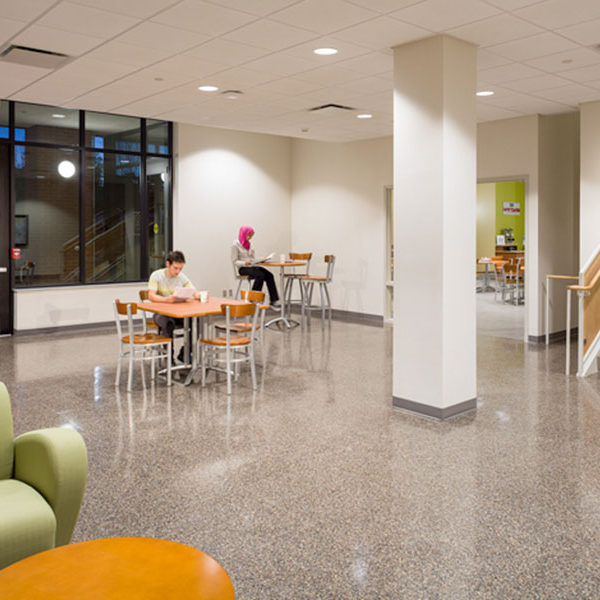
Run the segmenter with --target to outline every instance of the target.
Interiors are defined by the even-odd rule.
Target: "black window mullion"
[[[147,148],[146,139],[146,118],[141,118],[141,145],[140,168],[140,179],[139,183],[140,187],[140,275],[143,281],[148,279],[148,229],[149,225],[147,191],[146,162],[146,152]]]
[[[85,152],[83,149],[85,145],[85,112],[80,110],[79,115],[79,207],[79,249],[79,280],[81,284],[85,284],[86,280],[86,253],[85,224],[86,220],[85,207],[85,179],[86,175],[85,162]]]
[[[169,152],[168,156],[169,172],[168,183],[169,187],[168,194],[168,238],[166,246],[167,253],[168,252],[173,250],[173,190],[174,186],[173,151],[173,122],[168,122],[168,138]]]

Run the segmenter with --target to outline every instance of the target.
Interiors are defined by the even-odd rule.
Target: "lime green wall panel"
[[[525,233],[525,195],[524,182],[520,181],[515,181],[511,182],[500,182],[496,183],[496,235],[502,234],[502,229],[507,228],[512,228],[514,233],[515,242],[519,250],[524,250],[523,237]],[[520,215],[507,215],[503,214],[503,202],[518,202],[520,205]]]

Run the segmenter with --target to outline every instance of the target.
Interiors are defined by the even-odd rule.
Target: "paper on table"
[[[195,288],[191,287],[177,287],[175,290],[173,295],[180,300],[185,300],[189,298],[193,298],[194,296]]]
[[[254,261],[253,260],[253,264],[268,262],[274,257],[274,253],[271,253],[261,258]]]

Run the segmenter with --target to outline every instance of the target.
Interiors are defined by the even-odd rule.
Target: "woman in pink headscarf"
[[[277,308],[279,305],[279,297],[273,274],[262,266],[256,266],[256,262],[254,250],[251,246],[250,241],[254,234],[254,228],[247,226],[241,226],[239,232],[238,238],[233,242],[231,254],[232,262],[240,275],[247,276],[254,281],[252,289],[260,291],[266,281],[271,306]]]

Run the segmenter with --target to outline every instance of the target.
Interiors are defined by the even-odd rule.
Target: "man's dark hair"
[[[173,250],[175,251],[171,251],[167,254],[166,261],[166,262],[171,264],[174,263],[186,263],[184,255],[181,251],[177,250]]]

